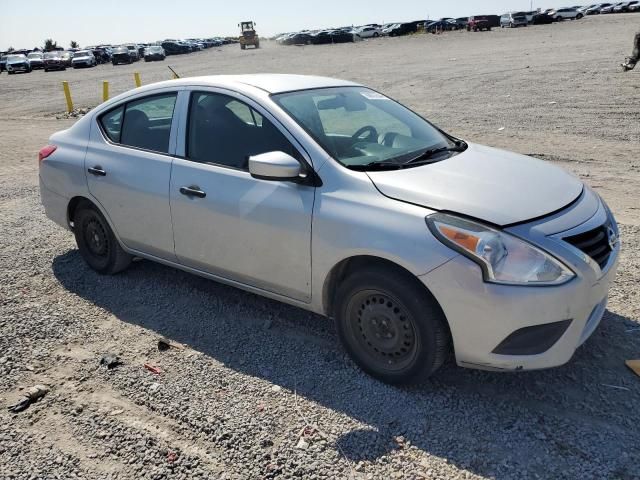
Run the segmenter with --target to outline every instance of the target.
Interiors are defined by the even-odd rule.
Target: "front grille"
[[[612,251],[609,240],[609,226],[606,224],[592,230],[573,236],[566,237],[563,239],[589,256],[603,269],[607,263]]]

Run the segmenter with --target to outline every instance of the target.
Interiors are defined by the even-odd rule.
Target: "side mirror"
[[[281,151],[274,151],[249,157],[249,171],[252,176],[259,179],[268,180],[298,180],[303,178],[303,171],[300,162],[291,156]]]

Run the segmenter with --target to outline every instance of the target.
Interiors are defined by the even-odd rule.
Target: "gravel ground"
[[[176,479],[197,478],[353,478],[358,479],[421,478],[640,478],[640,379],[624,366],[624,359],[640,358],[640,213],[640,72],[620,73],[617,65],[628,52],[640,15],[616,15],[540,27],[477,34],[459,33],[366,41],[353,45],[283,48],[267,42],[263,50],[242,52],[235,45],[166,61],[184,75],[267,71],[332,75],[364,82],[399,99],[453,133],[467,139],[538,156],[572,170],[605,196],[620,221],[624,244],[620,269],[603,323],[567,366],[548,371],[502,374],[459,369],[450,361],[428,384],[402,390],[379,383],[361,373],[338,346],[333,324],[321,317],[149,262],[138,262],[124,274],[107,278],[96,275],[83,264],[71,236],[47,220],[39,203],[35,154],[52,132],[70,126],[74,120],[54,118],[64,107],[59,81],[68,79],[78,106],[96,105],[103,79],[110,80],[114,94],[133,85],[132,72],[139,70],[145,83],[169,77],[165,64],[106,65],[89,70],[0,77],[0,404],[11,405],[29,385],[46,384],[51,392],[21,414],[0,410],[0,478]],[[123,364],[111,370],[98,366],[102,354],[117,353]],[[184,347],[159,352],[155,344],[163,335]],[[144,368],[144,363],[160,368],[158,375]]]

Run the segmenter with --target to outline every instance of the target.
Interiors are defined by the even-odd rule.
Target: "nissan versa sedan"
[[[388,383],[417,383],[436,371],[452,351],[460,366],[496,370],[540,369],[565,364],[597,327],[605,311],[609,287],[615,275],[620,248],[617,223],[607,205],[594,191],[564,170],[540,160],[468,142],[452,136],[385,95],[355,83],[319,77],[267,74],[179,79],[138,88],[98,106],[69,129],[54,134],[39,154],[40,191],[47,217],[73,232],[82,258],[100,275],[125,271],[134,257],[149,259],[334,318],[344,347],[363,370]]]

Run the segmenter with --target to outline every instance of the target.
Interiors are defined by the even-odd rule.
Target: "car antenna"
[[[175,79],[179,79],[180,77],[171,66],[168,66],[168,67],[171,71],[173,74]]]

